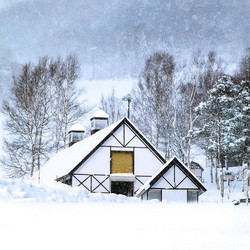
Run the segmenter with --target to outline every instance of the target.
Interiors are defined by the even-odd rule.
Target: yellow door
[[[133,152],[114,151],[114,152],[111,153],[111,173],[133,173]]]

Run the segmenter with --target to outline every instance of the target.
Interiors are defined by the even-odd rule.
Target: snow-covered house
[[[68,148],[54,155],[41,169],[41,181],[43,178],[55,179],[72,186],[79,186],[91,192],[112,193],[141,197],[144,199],[158,198],[160,200],[172,200],[176,196],[176,200],[189,201],[197,201],[200,194],[207,190],[200,181],[174,156],[167,164],[165,160],[157,150],[136,127],[127,117],[107,127],[107,122],[108,116],[102,111],[98,111],[91,119],[92,135],[74,144]]]

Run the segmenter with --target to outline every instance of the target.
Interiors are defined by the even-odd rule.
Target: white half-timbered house
[[[194,202],[198,201],[198,196],[206,190],[205,188],[193,173],[175,156],[167,162],[137,191],[136,196],[146,200],[151,199],[157,199],[161,201],[176,202]]]
[[[95,132],[90,136],[74,144],[68,148],[54,155],[41,169],[41,180],[46,177],[46,179],[55,179],[71,186],[79,186],[91,192],[99,193],[113,193],[141,197],[144,199],[158,198],[162,200],[168,199],[169,195],[166,196],[163,190],[161,195],[152,195],[153,191],[158,183],[159,176],[164,179],[173,172],[178,174],[178,180],[183,183],[180,185],[172,185],[172,179],[167,180],[165,183],[161,182],[160,190],[168,189],[173,191],[173,196],[178,195],[186,202],[193,199],[198,200],[198,195],[206,191],[206,189],[194,175],[183,165],[179,166],[179,169],[173,165],[168,165],[168,174],[161,177],[162,174],[155,176],[163,166],[165,166],[166,161],[151,143],[145,137],[127,117],[107,127],[107,117],[103,111],[99,111],[91,118],[92,130]],[[187,195],[185,198],[182,192],[176,193],[177,190],[186,190]],[[74,138],[74,131],[70,131],[70,138]],[[148,190],[146,183],[154,184]],[[189,190],[195,190],[196,194],[192,196]],[[183,184],[188,183],[188,185]]]

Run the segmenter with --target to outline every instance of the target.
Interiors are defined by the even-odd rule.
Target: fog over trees
[[[143,68],[144,60],[155,51],[163,50],[175,56],[176,61],[184,60],[199,48],[205,53],[213,50],[222,56],[225,60],[234,65],[239,60],[244,49],[249,46],[249,14],[250,4],[248,0],[237,1],[233,0],[220,1],[216,0],[205,1],[195,0],[176,0],[172,1],[164,0],[111,0],[107,1],[97,0],[22,0],[2,1],[2,8],[0,8],[0,49],[11,51],[14,60],[23,63],[31,60],[35,61],[40,56],[65,56],[72,52],[77,53],[81,64],[83,77],[91,79],[96,78],[105,78],[127,76],[137,76]]]

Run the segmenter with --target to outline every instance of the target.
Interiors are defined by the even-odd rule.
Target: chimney
[[[78,123],[74,125],[69,129],[68,135],[69,133],[69,147],[73,145],[73,144],[82,140],[84,136],[85,128],[80,124]]]
[[[109,115],[107,113],[100,109],[94,113],[90,119],[91,123],[91,135],[92,135],[98,131],[108,126],[108,121]]]

